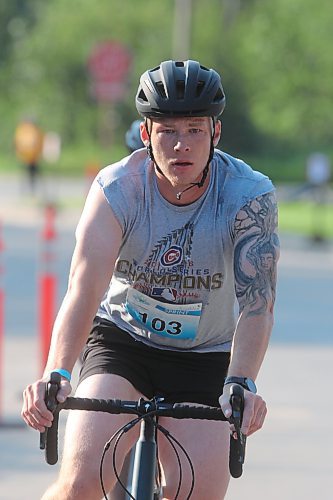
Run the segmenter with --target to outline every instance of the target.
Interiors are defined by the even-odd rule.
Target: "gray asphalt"
[[[271,343],[258,379],[258,385],[269,406],[269,413],[264,428],[248,440],[247,458],[242,479],[232,480],[226,500],[246,498],[250,500],[308,500],[312,499],[331,500],[333,487],[333,458],[330,419],[333,407],[331,392],[333,347],[332,291],[333,286],[333,243],[316,245],[304,238],[281,234],[282,252],[280,264],[276,319]],[[4,271],[0,284],[5,290],[5,329],[4,351],[0,364],[0,500],[38,499],[48,484],[55,478],[58,466],[47,466],[38,447],[38,434],[22,426],[20,418],[21,394],[25,385],[36,378],[40,371],[40,355],[37,335],[38,327],[38,278],[41,270],[40,257],[42,249],[41,234],[44,222],[43,202],[54,201],[58,203],[56,253],[54,268],[58,281],[58,303],[65,290],[71,252],[74,244],[73,233],[88,186],[86,180],[47,180],[35,199],[23,190],[20,179],[8,176],[0,178],[0,225],[5,250],[0,256]]]

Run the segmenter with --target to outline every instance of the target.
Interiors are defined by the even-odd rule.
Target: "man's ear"
[[[216,147],[221,137],[222,131],[222,124],[220,120],[217,120],[215,126],[215,130],[213,140],[214,147]]]
[[[146,120],[146,118],[140,125],[140,132],[141,138],[145,146],[147,146],[150,142],[150,140],[147,129],[148,124]]]

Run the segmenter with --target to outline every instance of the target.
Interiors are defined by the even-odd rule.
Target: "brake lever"
[[[235,384],[230,387],[230,401],[232,412],[230,419],[231,422],[235,427],[236,434],[238,439],[242,440],[244,435],[241,431],[244,407],[244,389],[240,386]]]

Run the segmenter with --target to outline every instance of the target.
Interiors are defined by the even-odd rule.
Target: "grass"
[[[322,238],[327,239],[333,239],[333,204],[321,205],[317,205],[310,201],[296,201],[294,202],[279,202],[279,227],[281,231]]]
[[[264,155],[256,156],[249,156],[245,155],[240,157],[245,161],[255,170],[257,170],[267,175],[275,183],[301,183],[305,181],[305,175],[306,155],[301,153],[295,154],[277,157],[269,157]]]

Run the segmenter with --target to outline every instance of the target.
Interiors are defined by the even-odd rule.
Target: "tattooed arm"
[[[239,303],[239,316],[234,337],[230,364],[228,374],[232,376],[256,378],[265,355],[273,325],[273,314],[276,284],[276,267],[279,254],[279,240],[277,234],[277,207],[274,193],[269,193],[253,200],[247,204],[238,212],[235,222],[234,270],[236,295]],[[250,434],[262,426],[266,411],[266,405],[259,396],[252,395],[246,391],[247,410],[244,419],[243,427],[247,434]],[[223,409],[228,408],[228,402],[225,394],[220,400]]]

